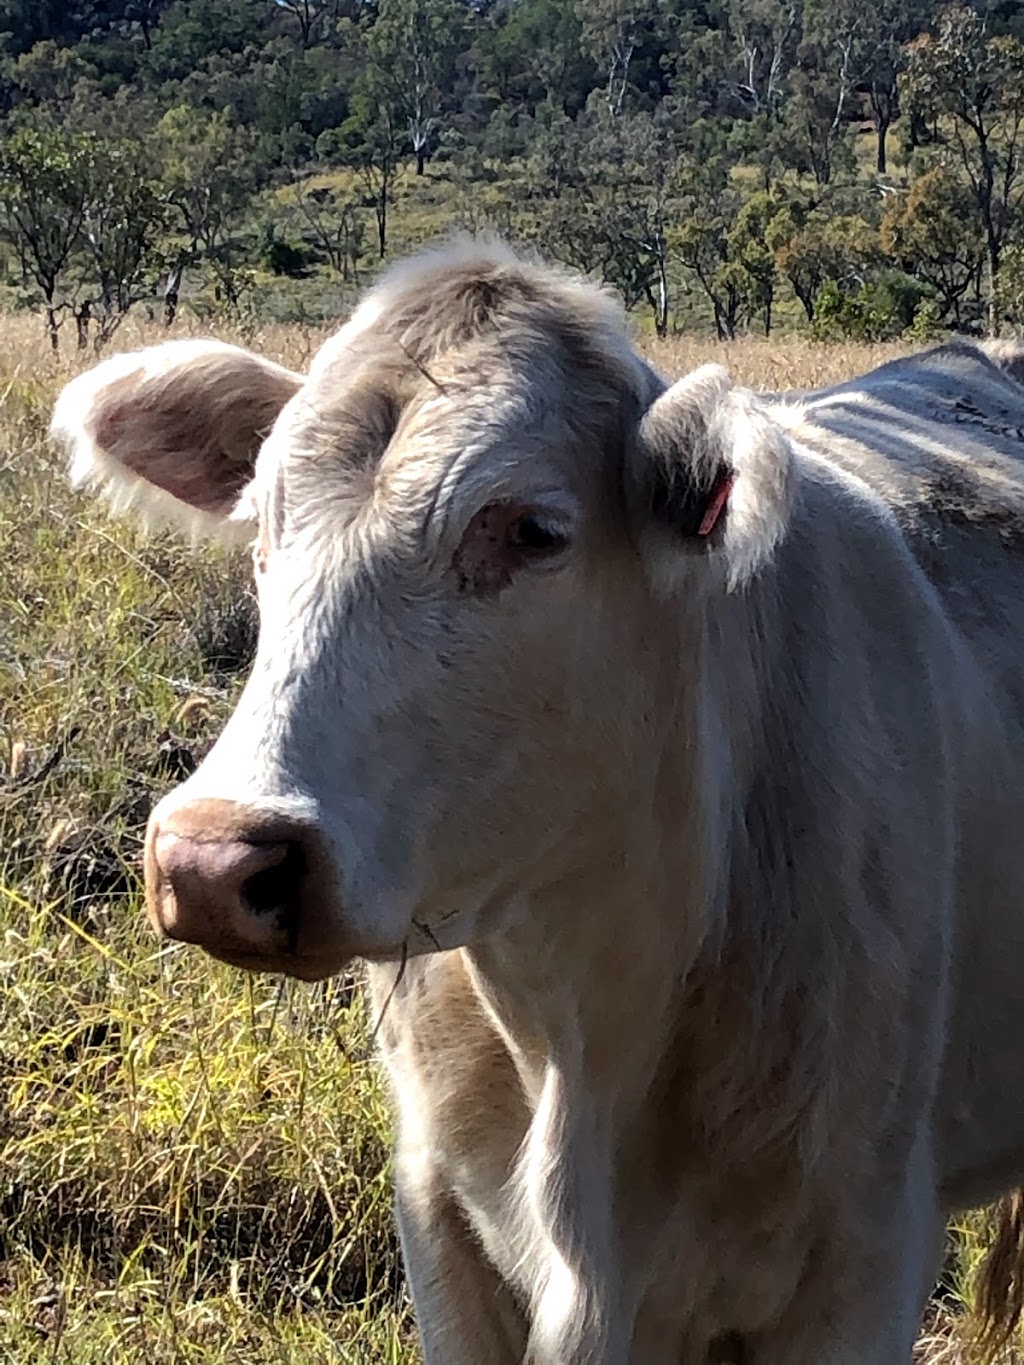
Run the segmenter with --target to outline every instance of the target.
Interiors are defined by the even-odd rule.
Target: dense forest
[[[1024,12],[1020,0],[939,6],[926,0],[0,0],[0,305],[37,307],[54,345],[103,346],[133,306],[172,323],[180,309],[247,320],[335,317],[382,258],[451,229],[500,231],[617,288],[641,325],[660,332],[705,327],[726,339],[743,330],[810,328],[816,336],[884,337],[1004,329],[1024,324]]]

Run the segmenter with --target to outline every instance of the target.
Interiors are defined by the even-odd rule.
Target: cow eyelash
[[[558,553],[568,546],[568,536],[562,531],[530,514],[524,514],[513,521],[507,529],[507,542],[509,547],[525,555],[541,557]]]

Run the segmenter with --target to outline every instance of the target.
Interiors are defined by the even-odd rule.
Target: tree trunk
[[[999,336],[1001,320],[999,316],[997,304],[999,271],[1000,267],[1000,249],[990,238],[988,264],[989,271],[987,312],[988,316],[988,331],[991,336]]]
[[[179,261],[170,272],[164,291],[164,325],[169,328],[175,320],[179,299],[180,288],[183,276],[183,266]]]
[[[728,305],[725,316],[727,339],[734,340],[736,336],[737,326],[741,300],[734,289],[729,289],[727,297]]]
[[[887,136],[890,124],[890,120],[879,115],[877,121],[877,144],[876,169],[879,174],[887,174]]]
[[[56,354],[59,350],[59,325],[57,321],[57,315],[52,303],[48,303],[46,307],[46,320],[47,332],[52,352]]]
[[[91,319],[91,306],[87,299],[75,312],[77,336],[77,349],[81,351],[87,349],[89,340],[89,327]]]
[[[659,254],[658,263],[658,288],[656,314],[655,319],[657,336],[662,339],[667,336],[669,315],[669,293],[667,275],[667,263],[664,251]]]
[[[996,299],[1002,244],[996,221],[995,188],[995,167],[987,136],[983,136],[979,130],[977,134],[979,150],[982,162],[982,177],[977,194],[986,236],[989,279],[988,284],[988,320],[989,330],[992,335],[997,335],[999,328]]]
[[[425,163],[426,155],[424,146],[417,146],[415,150],[416,162],[416,176],[423,176],[425,171]]]
[[[915,109],[911,111],[906,132],[908,150],[914,151],[927,140],[927,128],[924,120],[920,113]]]

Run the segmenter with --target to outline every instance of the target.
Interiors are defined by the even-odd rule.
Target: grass
[[[0,1055],[0,1363],[217,1363],[413,1365],[418,1360],[392,1225],[387,1157],[390,1121],[381,1078],[371,1058],[362,999],[351,978],[316,986],[239,975],[190,949],[159,947],[141,921],[136,868],[140,836],[152,800],[198,762],[230,712],[255,641],[246,559],[206,547],[192,552],[168,536],[142,537],[69,491],[44,435],[52,400],[79,362],[49,355],[35,319],[3,317],[0,340]],[[746,382],[768,389],[812,386],[844,378],[896,352],[892,349],[745,340],[723,347],[684,338],[648,347],[655,362],[670,375],[718,358]],[[966,1362],[960,1303],[981,1253],[981,1221],[974,1218],[955,1239],[944,1300],[937,1300],[920,1361]],[[267,354],[301,369],[322,337],[316,329],[270,328],[254,339]],[[166,335],[133,319],[116,339],[121,350]]]

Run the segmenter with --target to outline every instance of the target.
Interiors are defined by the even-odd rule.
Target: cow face
[[[144,505],[170,506],[251,537],[261,622],[257,659],[233,717],[201,768],[154,809],[146,841],[147,901],[155,926],[241,966],[320,978],[357,956],[380,959],[472,942],[505,910],[611,856],[651,798],[667,715],[677,709],[675,674],[655,662],[679,647],[652,606],[651,564],[671,546],[692,566],[723,538],[736,478],[704,413],[729,387],[719,372],[697,378],[675,402],[650,403],[663,386],[628,346],[604,297],[501,255],[431,259],[388,280],[316,358],[306,378],[219,343],[174,343],[108,362],[70,384],[58,404],[53,428],[74,446],[76,472]],[[677,469],[672,452],[680,424],[696,455]]]

